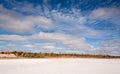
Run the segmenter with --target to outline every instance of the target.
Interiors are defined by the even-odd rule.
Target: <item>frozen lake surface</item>
[[[0,60],[0,74],[120,74],[120,59],[7,59],[9,60],[5,59],[1,59],[3,60]]]

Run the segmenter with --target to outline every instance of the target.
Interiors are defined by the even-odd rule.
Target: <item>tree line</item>
[[[0,52],[0,54],[13,54],[18,58],[120,58],[120,56],[116,56],[106,55],[98,55],[84,54],[65,54],[51,53],[39,53],[25,52],[20,52],[15,51],[11,52]]]

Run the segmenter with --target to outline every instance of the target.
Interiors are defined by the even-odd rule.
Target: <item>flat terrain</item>
[[[85,59],[81,58],[81,59],[76,58],[72,59],[73,58],[66,59],[62,58],[58,59],[53,58],[55,59],[0,59],[0,74],[120,74],[120,59],[91,59],[93,58],[89,59]]]

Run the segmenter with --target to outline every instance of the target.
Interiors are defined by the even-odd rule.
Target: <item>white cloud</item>
[[[76,37],[62,33],[57,32],[55,33],[47,33],[41,32],[38,34],[32,35],[30,38],[34,40],[36,39],[37,40],[44,40],[53,42],[60,43],[66,46],[67,47],[71,48],[72,49],[76,49],[87,50],[91,50],[92,49],[93,50],[92,46],[89,45],[84,38],[80,37]]]
[[[95,19],[103,20],[107,20],[112,22],[118,25],[119,25],[120,21],[119,22],[120,16],[120,9],[119,11],[120,8],[116,8],[112,7],[110,8],[100,8],[93,10],[89,17],[90,19],[97,20]]]
[[[55,45],[55,43],[44,43],[42,44],[34,44],[35,47],[45,49],[58,49]]]
[[[23,41],[27,41],[27,38],[25,36],[15,35],[0,35],[0,41],[21,41],[19,42]]]
[[[112,40],[101,41],[100,43],[101,47],[97,48],[98,51],[102,53],[101,54],[115,55],[119,55],[120,53],[120,40],[116,39],[114,39]]]
[[[11,41],[9,42],[13,41],[17,41],[15,42],[21,41],[26,42],[24,41],[35,40],[41,41],[39,40],[44,40],[49,42],[49,41],[53,43],[58,43],[62,44],[66,47],[73,49],[89,50],[93,50],[93,47],[87,43],[85,39],[82,37],[76,37],[62,33],[62,32],[48,33],[40,32],[40,33],[29,36],[25,36],[15,35],[0,35],[0,41]],[[44,46],[42,45],[43,48],[55,48],[55,45],[44,44],[46,45]]]
[[[74,25],[83,25],[86,21],[86,17],[82,16],[79,9],[72,8],[75,10],[76,10],[76,12],[69,10],[65,9],[67,10],[62,10],[64,11],[68,11],[68,13],[65,13],[61,11],[57,10],[52,10],[51,13],[52,18],[58,23],[61,24],[63,24],[59,22],[61,22],[71,25],[71,24]]]
[[[8,47],[12,47],[17,46],[15,44],[11,44],[11,43],[6,46]]]
[[[120,40],[118,39],[115,39],[111,40],[103,41],[101,42],[102,46],[106,47],[107,46],[112,46],[110,47],[119,46],[120,48]]]
[[[26,44],[21,47],[30,48],[34,47],[35,46],[30,44]]]
[[[120,8],[118,7],[109,7],[107,8],[99,8],[94,10],[89,14],[88,19],[89,19],[88,24],[91,24],[88,26],[92,26],[93,29],[98,29],[96,27],[100,28],[99,27],[100,25],[101,29],[96,30],[92,30],[89,32],[93,31],[93,33],[92,33],[88,33],[91,35],[92,34],[94,36],[95,33],[97,35],[97,39],[99,36],[100,38],[107,37],[108,37],[108,36],[112,38],[112,37],[116,38],[119,37],[120,27],[119,29],[120,25],[119,22],[120,24],[119,18],[120,20],[120,9],[119,11]]]
[[[77,36],[78,36],[82,37],[80,36],[88,37],[100,37],[101,35],[99,32],[92,29],[91,29],[85,25],[88,21],[87,22],[88,16],[82,16],[82,15],[79,9],[72,8],[72,11],[70,10],[65,9],[67,10],[64,9],[63,12],[58,10],[53,10],[51,11],[51,15],[54,21],[54,23],[56,27],[57,30],[65,31],[69,33],[71,33]],[[64,11],[67,11],[69,13],[64,13]]]
[[[92,11],[91,16],[92,18],[101,18],[101,19],[107,19],[110,18],[112,15],[115,15],[113,13],[116,13],[115,11],[118,11],[118,9],[115,8],[98,8],[98,9]],[[118,12],[117,13],[118,13]]]
[[[0,15],[0,29],[3,29],[4,30],[13,32],[18,33],[32,33],[36,31],[37,30],[33,27],[37,27],[39,29],[40,28],[45,29],[49,29],[53,27],[52,24],[52,23],[51,19],[46,18],[41,16],[24,16],[21,14],[14,11],[5,9],[3,6],[0,6],[0,12],[1,10]]]

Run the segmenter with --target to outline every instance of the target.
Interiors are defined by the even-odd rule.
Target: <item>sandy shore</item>
[[[15,58],[17,57],[13,54],[0,54],[0,58]]]
[[[0,74],[120,74],[120,59],[76,59],[78,58],[74,59],[64,59],[60,58],[62,59],[7,59],[9,60],[5,59],[1,59],[0,62]]]

